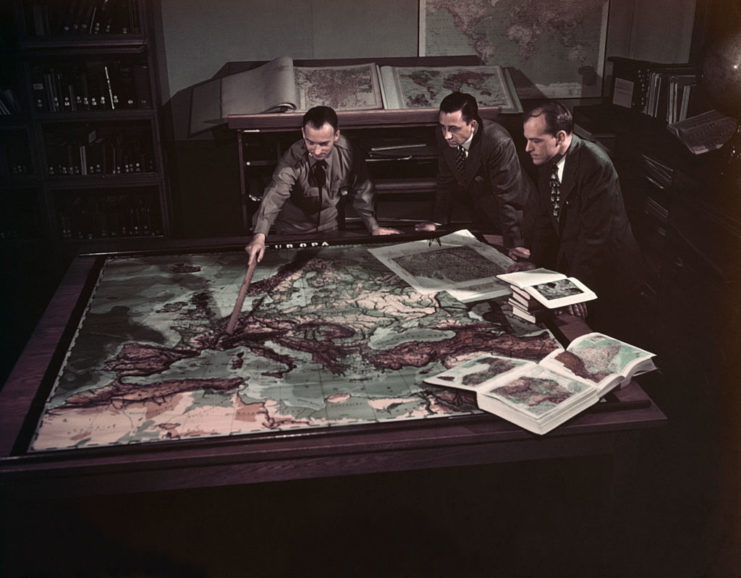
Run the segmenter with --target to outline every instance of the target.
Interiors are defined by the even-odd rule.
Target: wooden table
[[[617,401],[586,412],[544,436],[538,436],[489,414],[473,416],[363,426],[266,436],[210,439],[143,444],[129,448],[75,450],[30,454],[19,443],[34,425],[43,404],[42,384],[53,378],[63,353],[58,343],[68,340],[75,311],[85,305],[91,280],[95,277],[97,257],[81,256],[73,262],[0,394],[0,490],[28,497],[38,492],[50,492],[61,497],[208,487],[324,477],[593,455],[612,455],[615,459],[616,489],[623,485],[642,431],[663,425],[666,417],[636,382],[616,392]],[[554,329],[570,339],[588,329],[578,319],[563,316]]]

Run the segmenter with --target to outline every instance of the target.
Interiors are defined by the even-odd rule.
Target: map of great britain
[[[418,294],[360,245],[296,250],[269,250],[256,272],[234,333],[224,332],[245,270],[244,252],[108,258],[37,427],[30,451],[37,451],[134,444],[166,440],[278,432],[291,430],[422,419],[480,413],[471,395],[422,383],[423,378],[486,352],[538,361],[558,345],[548,331],[491,321],[490,305],[482,303],[469,308],[443,292],[430,295]]]
[[[420,0],[420,56],[477,54],[485,64],[511,67],[517,70],[527,82],[519,82],[515,74],[515,81],[520,98],[539,97],[539,91],[550,98],[600,96],[604,41],[606,32],[607,0],[565,0],[557,3],[546,0]]]

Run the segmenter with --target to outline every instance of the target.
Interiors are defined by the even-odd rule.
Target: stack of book
[[[516,316],[531,323],[537,323],[545,320],[552,316],[553,311],[536,301],[528,294],[523,290],[515,286],[511,286],[512,293],[508,300],[512,308],[512,313]]]
[[[512,293],[508,301],[511,306],[514,315],[532,323],[544,321],[556,311],[567,306],[596,299],[597,295],[579,280],[554,271],[542,268],[498,275],[497,277],[508,284]]]

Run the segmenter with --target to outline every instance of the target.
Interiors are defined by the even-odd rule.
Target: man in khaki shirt
[[[250,263],[255,257],[259,263],[264,254],[266,238],[273,224],[278,234],[298,234],[334,231],[338,229],[338,204],[346,195],[351,199],[353,208],[372,235],[387,235],[400,233],[396,229],[380,227],[375,217],[373,184],[368,177],[364,160],[345,137],[340,135],[336,111],[329,107],[318,106],[309,110],[303,117],[302,130],[303,139],[293,144],[280,160],[273,174],[272,181],[265,191],[261,204],[254,218],[253,237],[244,249],[250,255]]]

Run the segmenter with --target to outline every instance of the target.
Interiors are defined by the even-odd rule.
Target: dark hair
[[[461,111],[461,118],[468,124],[473,120],[480,121],[478,111],[478,106],[475,98],[469,94],[455,91],[449,94],[440,102],[440,111],[446,113],[453,113],[457,111]]]
[[[548,101],[539,104],[532,108],[525,116],[525,122],[530,118],[542,116],[545,118],[546,132],[554,136],[562,130],[568,134],[572,134],[574,124],[572,115],[568,108],[556,101]]]
[[[314,128],[318,129],[322,127],[325,123],[329,123],[336,132],[338,129],[338,118],[336,112],[331,107],[325,106],[317,106],[310,109],[303,115],[302,128],[309,124]]]

